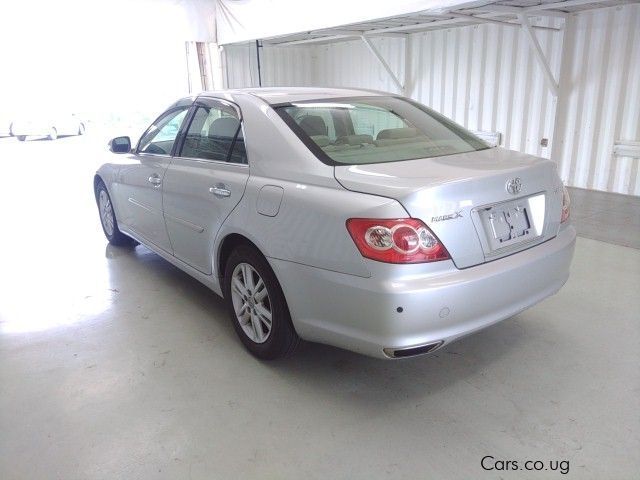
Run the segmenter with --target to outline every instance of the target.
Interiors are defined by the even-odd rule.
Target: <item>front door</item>
[[[166,226],[176,257],[205,274],[212,274],[212,253],[214,239],[223,222],[243,196],[249,175],[239,108],[232,103],[216,99],[199,98],[194,105],[184,140],[165,175],[163,183],[163,203]]]
[[[141,138],[135,153],[130,156],[130,163],[120,168],[119,181],[121,204],[121,222],[136,235],[168,252],[172,252],[171,245],[164,221],[162,209],[162,186],[166,171],[171,161],[171,155],[174,143],[188,110],[188,104],[170,110],[160,116]]]

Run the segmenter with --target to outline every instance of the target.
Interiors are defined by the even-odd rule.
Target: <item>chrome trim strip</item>
[[[176,159],[192,161],[205,164],[216,164],[228,166],[240,167],[245,168],[249,168],[249,164],[243,164],[216,160],[212,160],[190,157],[176,156],[172,159]]]
[[[204,227],[201,226],[180,218],[164,213],[165,220],[170,220],[181,225],[186,227],[198,233],[202,233],[204,231]]]
[[[128,201],[131,203],[149,212],[154,213],[158,213],[154,209],[130,197],[129,196]]]
[[[149,157],[168,158],[172,158],[171,155],[167,154],[162,154],[143,152],[132,152],[136,155],[143,157]]]
[[[421,344],[408,347],[398,348],[387,347],[383,348],[383,353],[389,358],[409,358],[421,355],[429,354],[437,350],[444,344],[444,339],[439,341],[426,343],[427,344]],[[401,352],[409,350],[414,350],[417,349],[428,349],[427,351],[409,355],[396,355],[396,352]]]

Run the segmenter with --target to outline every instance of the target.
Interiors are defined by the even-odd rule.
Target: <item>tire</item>
[[[58,134],[56,128],[54,127],[52,127],[48,135],[48,139],[54,141],[52,140],[56,140],[58,138]]]
[[[287,304],[279,282],[264,256],[254,247],[247,245],[240,245],[232,252],[227,260],[223,282],[223,292],[228,311],[236,333],[247,350],[256,357],[262,360],[272,360],[289,356],[293,353],[300,340],[293,326]],[[271,320],[270,327],[266,320],[269,313]],[[251,279],[247,281],[245,275],[248,275]],[[260,288],[261,279],[264,289]]]
[[[78,133],[77,131],[78,136],[81,136],[85,134],[85,125],[82,123],[80,123],[78,129]]]
[[[19,135],[15,137],[19,140],[17,141],[24,142],[26,139],[26,135]]]
[[[117,221],[111,200],[105,185],[102,181],[99,181],[95,191],[100,220],[103,231],[110,244],[118,246],[124,246],[135,245],[134,240],[124,234],[119,230]]]

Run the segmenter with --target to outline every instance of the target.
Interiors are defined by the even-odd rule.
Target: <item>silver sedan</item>
[[[237,334],[247,349],[262,360],[289,355],[301,339],[329,344],[380,358],[400,358],[431,352],[459,338],[514,315],[558,291],[568,279],[576,232],[569,222],[569,199],[552,161],[488,145],[468,131],[434,111],[407,98],[363,90],[290,88],[207,92],[177,101],[156,119],[133,147],[128,136],[111,140],[112,161],[100,167],[93,182],[103,230],[112,245],[141,243],[223,296]]]

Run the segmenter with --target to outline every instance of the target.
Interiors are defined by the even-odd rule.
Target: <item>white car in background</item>
[[[7,137],[12,135],[12,123],[11,118],[1,113],[0,114],[0,137]]]
[[[86,128],[85,122],[73,114],[67,114],[40,112],[23,113],[12,121],[12,125],[11,134],[16,137],[19,141],[24,141],[30,136],[45,137],[51,140],[55,140],[61,136],[67,136],[84,135]]]

